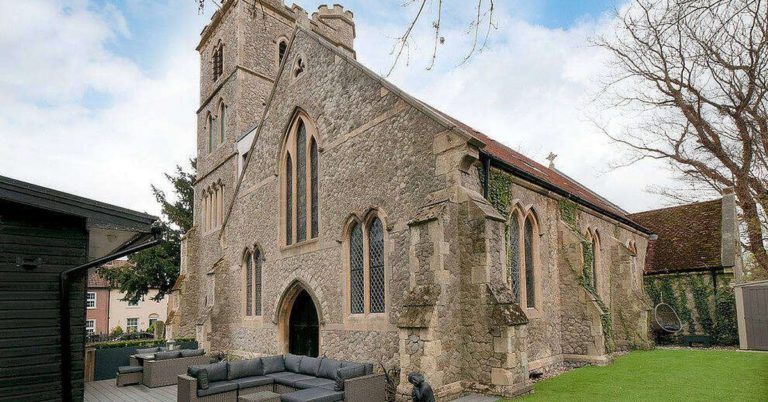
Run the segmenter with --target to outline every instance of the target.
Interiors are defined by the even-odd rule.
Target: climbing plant
[[[705,284],[703,278],[699,275],[692,275],[690,278],[690,284],[693,295],[694,303],[697,313],[699,322],[705,334],[712,334],[713,324],[710,309],[710,297],[712,294],[714,289],[710,290],[710,287]]]
[[[729,287],[724,287],[719,288],[715,298],[716,320],[714,326],[714,334],[715,342],[722,345],[732,345],[738,343],[738,328],[736,322],[736,316],[735,299],[733,290]]]
[[[504,173],[493,169],[489,170],[488,195],[488,200],[493,206],[505,216],[509,213],[511,198],[512,179],[510,175]]]

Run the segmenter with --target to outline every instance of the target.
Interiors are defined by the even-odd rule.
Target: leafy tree
[[[160,205],[163,217],[161,224],[164,230],[162,242],[157,246],[141,251],[129,256],[129,260],[132,264],[100,268],[99,273],[114,287],[125,293],[124,300],[136,302],[142,299],[150,289],[158,289],[158,294],[151,299],[156,301],[161,300],[172,288],[179,274],[180,258],[181,236],[192,227],[193,219],[194,184],[196,173],[196,159],[191,159],[190,163],[192,168],[190,172],[184,171],[181,166],[177,166],[173,175],[165,174],[166,179],[173,185],[175,200],[171,201],[163,191],[152,185],[153,194]]]

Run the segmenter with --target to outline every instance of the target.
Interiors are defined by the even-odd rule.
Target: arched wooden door
[[[289,352],[293,354],[315,357],[319,356],[319,328],[317,311],[311,297],[306,291],[302,290],[297,296],[292,307],[289,319]]]

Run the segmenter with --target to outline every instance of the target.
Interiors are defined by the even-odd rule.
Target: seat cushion
[[[333,391],[322,388],[309,388],[281,395],[281,402],[330,402],[341,401],[344,397],[344,393],[342,392]]]
[[[275,379],[265,376],[253,376],[240,378],[232,380],[238,384],[238,389],[243,389],[265,385],[268,385],[274,383]]]
[[[123,374],[130,373],[143,372],[143,366],[121,366],[119,367],[118,368],[118,373]]]
[[[160,348],[156,347],[152,347],[150,348],[146,348],[136,349],[135,355],[136,354],[153,354],[159,351]]]
[[[304,389],[315,387],[323,388],[328,390],[335,391],[336,381],[324,378],[314,378],[312,379],[303,380],[295,382],[295,388]]]
[[[238,386],[237,382],[231,381],[218,381],[209,383],[209,387],[206,389],[198,389],[197,394],[199,397],[231,391],[237,390]]]
[[[203,349],[184,349],[180,351],[181,353],[181,357],[188,357],[201,356],[205,354],[205,350]]]
[[[337,371],[341,366],[341,362],[333,359],[325,358],[321,360],[321,362],[317,376],[321,377],[326,379],[335,380]]]
[[[284,359],[282,355],[277,356],[261,357],[263,367],[263,371],[265,375],[271,373],[281,372],[285,371]]]
[[[302,356],[291,354],[286,354],[284,358],[285,362],[285,370],[295,373],[299,373],[299,368]]]
[[[227,379],[230,380],[247,377],[258,376],[263,376],[263,366],[260,358],[254,358],[256,359],[251,359],[232,361],[229,362]]]
[[[285,375],[275,376],[272,374],[268,374],[267,377],[274,378],[275,383],[283,385],[290,386],[295,388],[295,383],[302,380],[306,380],[316,378],[312,376],[296,373],[285,372]]]
[[[181,352],[177,350],[178,351],[173,351],[159,352],[155,353],[155,359],[158,360],[174,359],[175,358],[181,357]]]
[[[187,374],[197,380],[197,389],[208,389],[209,385],[208,374],[207,369],[206,369],[208,365],[194,365],[187,368]]]

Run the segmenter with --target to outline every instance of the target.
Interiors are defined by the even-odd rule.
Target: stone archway
[[[301,281],[295,280],[288,286],[279,301],[275,319],[279,329],[279,339],[283,352],[318,357],[321,348],[319,334],[323,321],[322,312],[317,298],[313,291]]]

